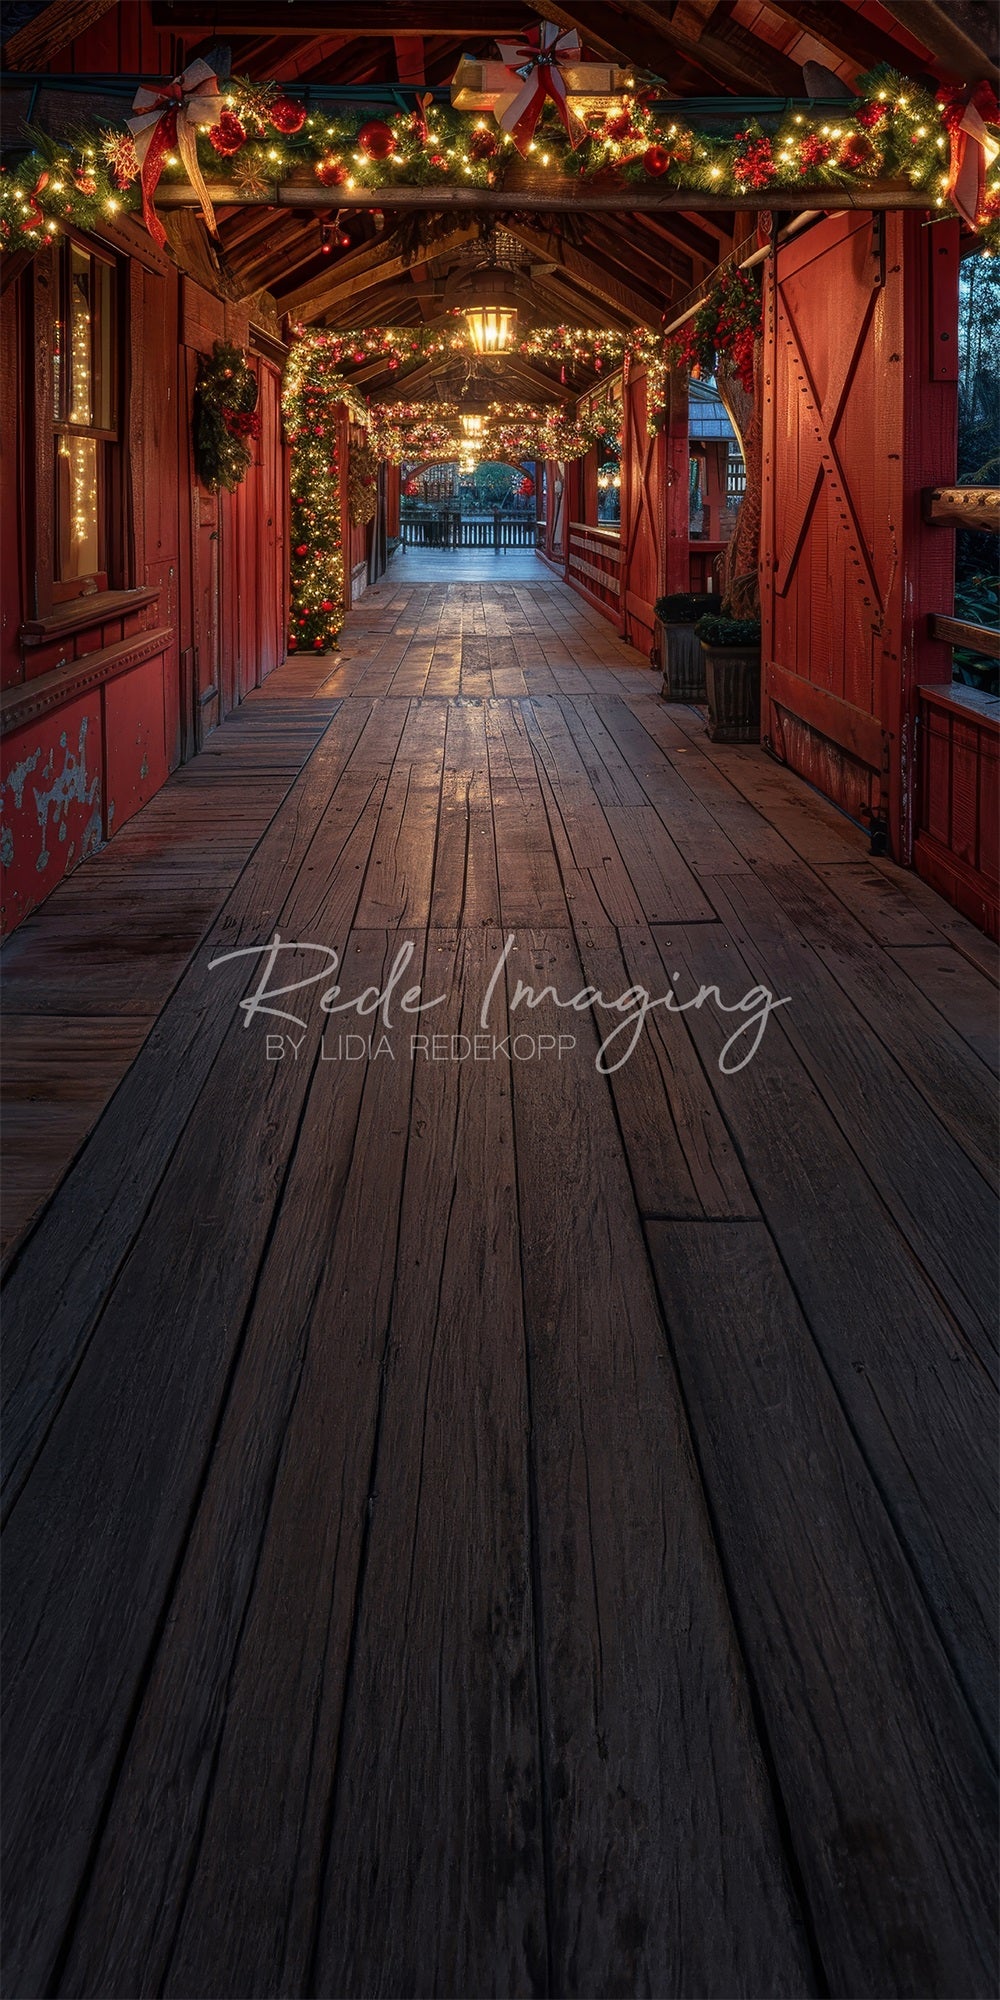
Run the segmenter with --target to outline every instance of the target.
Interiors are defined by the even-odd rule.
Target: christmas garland
[[[311,379],[303,355],[294,348],[286,365],[282,404],[287,437],[291,450],[290,481],[290,616],[288,649],[325,652],[335,644],[342,620],[344,582],[341,537],[341,486],[335,402],[324,382]]]
[[[254,457],[247,440],[259,438],[262,424],[257,410],[258,384],[242,350],[226,343],[215,343],[213,358],[200,361],[194,397],[194,445],[197,476],[211,490],[235,490],[245,478]]]
[[[473,447],[478,458],[518,464],[527,459],[571,460],[582,456],[621,424],[620,407],[609,402],[584,416],[570,418],[552,407],[495,403],[484,412],[481,429],[472,440],[462,433],[462,404],[373,404],[367,413],[370,435],[378,456],[396,464],[430,457],[458,458]]]
[[[954,93],[943,90],[937,95],[884,66],[858,82],[859,95],[831,113],[787,109],[728,134],[694,128],[674,116],[665,121],[641,95],[588,116],[588,136],[574,150],[554,112],[548,108],[528,148],[530,166],[558,178],[632,188],[655,184],[688,192],[696,209],[698,192],[736,196],[792,189],[815,192],[820,207],[823,189],[898,181],[926,194],[928,207],[953,214],[950,197],[961,138]],[[235,199],[262,199],[271,188],[296,178],[345,190],[453,186],[509,189],[514,199],[523,164],[512,141],[486,118],[429,105],[382,120],[358,111],[330,115],[289,98],[278,85],[233,77],[224,85],[218,124],[197,132],[197,159],[214,184],[226,181]],[[34,249],[65,220],[85,229],[103,214],[140,207],[139,162],[131,132],[113,129],[85,136],[75,144],[32,133],[33,152],[0,178],[0,244]],[[987,247],[1000,248],[1000,162],[994,161],[985,178],[976,220]],[[166,154],[163,181],[186,178],[179,154]],[[984,118],[996,118],[996,104],[987,103]]]
[[[375,514],[377,502],[377,485],[379,457],[369,444],[351,444],[348,467],[348,508],[349,518],[353,526],[364,526]]]
[[[452,327],[377,327],[329,332],[297,330],[296,349],[309,355],[308,366],[313,380],[324,379],[332,390],[336,388],[359,421],[367,422],[371,412],[341,370],[375,359],[384,359],[388,372],[405,371],[421,362],[446,355],[474,357],[475,349],[458,309]],[[635,365],[646,367],[651,377],[648,404],[651,430],[655,429],[654,412],[663,403],[665,375],[662,339],[643,326],[630,331],[559,326],[535,329],[513,345],[510,353],[559,365],[561,380],[565,380],[567,366],[601,372]]]
[[[754,344],[763,322],[760,286],[755,273],[730,265],[719,268],[710,282],[707,296],[695,315],[667,342],[664,357],[667,367],[682,370],[696,377],[710,377],[715,371],[719,355],[724,354],[744,388],[752,395],[754,387]]]

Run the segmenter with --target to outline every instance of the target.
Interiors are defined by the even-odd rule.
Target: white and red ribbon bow
[[[974,228],[983,204],[986,172],[1000,154],[1000,142],[988,129],[987,121],[995,124],[998,114],[997,101],[991,85],[984,81],[980,85],[938,90],[938,101],[950,143],[949,171],[944,191],[947,199],[968,224]]]
[[[553,101],[574,149],[587,134],[586,124],[572,109],[561,66],[579,62],[581,41],[575,31],[563,30],[553,23],[541,22],[538,30],[529,30],[519,42],[497,41],[501,60],[511,73],[516,95],[494,114],[502,129],[508,132],[522,155],[527,152],[546,98]]]
[[[217,124],[221,105],[218,77],[206,62],[198,58],[167,86],[140,86],[133,101],[133,115],[127,121],[134,138],[139,161],[143,219],[151,237],[162,249],[167,237],[153,206],[153,199],[167,156],[175,147],[197,193],[201,210],[210,234],[217,235],[214,212],[198,159],[197,128]]]

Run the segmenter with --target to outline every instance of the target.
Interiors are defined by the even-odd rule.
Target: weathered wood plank
[[[787,1008],[770,1020],[754,1059],[737,1072],[723,1075],[718,1063],[738,1016],[722,1014],[714,1003],[683,1016],[829,1374],[908,1553],[949,1653],[988,1738],[996,1737],[995,1652],[998,1577],[991,1556],[997,1530],[995,1389],[974,1352],[913,1259],[902,1228],[886,1205],[874,1200],[864,1158],[859,1159],[806,1074],[782,1025]],[[750,965],[719,929],[674,927],[655,933],[665,978],[676,975],[679,998],[688,999],[707,983],[732,1007],[755,983]],[[628,967],[652,986],[654,978],[627,940]]]
[[[726,1225],[680,1222],[647,1225],[663,1302],[760,1707],[829,1985],[834,1993],[992,1994],[995,1989],[995,1841],[990,1761],[825,1372],[765,1227],[747,1220]]]
[[[546,1987],[545,1798],[541,1776],[528,1453],[529,1434],[509,1063],[418,1059],[397,1255],[383,1413],[373,1471],[371,1521],[338,1759],[334,1809],[321,1898],[315,1981],[317,1991],[344,1994],[534,1992]],[[481,996],[503,945],[498,931],[430,936],[427,991],[448,993],[448,1003],[416,1025],[429,1034],[477,1036]]]
[[[49,1210],[19,1254],[7,1287],[5,1311],[4,1486],[7,1505],[17,1491],[94,1325],[108,1287],[126,1254],[225,1038],[239,999],[251,983],[242,959],[210,971],[209,958],[268,940],[288,909],[291,890],[311,848],[324,810],[338,823],[338,803],[331,803],[366,722],[382,732],[391,719],[360,703],[345,705],[225,906],[203,950],[193,962],[108,1108],[101,1126],[102,1174],[93,1173],[85,1152],[66,1181],[58,1214]],[[352,782],[353,795],[343,811],[341,845],[327,836],[312,872],[323,885],[350,842],[371,842],[369,797],[379,781],[377,768],[362,791]],[[340,882],[353,910],[359,877],[345,867]],[[303,925],[310,923],[316,903],[300,903]],[[37,1301],[43,1293],[50,1304],[40,1316]]]
[[[500,925],[500,908],[495,839],[490,792],[488,751],[483,706],[477,699],[463,698],[449,704],[430,918],[435,929],[484,923]]]
[[[943,941],[939,943],[895,949],[889,955],[949,1025],[995,1074],[1000,1068],[1000,1027],[995,986],[953,947]]]
[[[406,1068],[386,1062],[328,1061],[316,1067],[276,1221],[250,1305],[246,1331],[156,1650],[75,1921],[63,1988],[117,1996],[162,1990],[176,1953],[188,1950],[193,1918],[199,1962],[188,1990],[236,1990],[236,1982],[280,1990],[282,1937],[296,1883],[296,1858],[313,1718],[304,1705],[318,1699],[332,1605],[340,1606],[340,1647],[329,1667],[342,1677],[362,1542],[382,1355],[381,1331],[391,1283],[392,1198],[401,1177],[409,1093]],[[343,952],[352,993],[386,977],[398,941],[374,930],[353,935]],[[333,1484],[322,1493],[328,1517],[299,1518],[285,1541],[290,1480],[302,1506],[304,1477],[318,1502],[324,1465]],[[385,1208],[377,1228],[370,1203],[372,1147],[380,1148]],[[297,1060],[288,1055],[280,1067],[301,1068],[303,1089],[312,1071],[317,1036],[311,1033]],[[347,1283],[352,1295],[351,1342],[336,1338]],[[265,1024],[257,1021],[245,1037],[261,1070]],[[225,1824],[226,1888],[221,1892],[216,1833]],[[280,1689],[269,1677],[275,1652],[294,1685]],[[218,1899],[213,1918],[202,1925],[197,1912],[206,1892]],[[238,1760],[239,1810],[229,1786],[233,1756]],[[290,1584],[305,1545],[310,1563]],[[331,1049],[349,1022],[332,1026]],[[246,1675],[258,1675],[248,1702]],[[276,1587],[282,1606],[267,1604]]]
[[[808,869],[795,865],[784,869],[760,868],[756,874],[781,908],[785,921],[808,943],[854,1007],[986,1179],[997,1185],[997,1130],[989,1076],[980,1058],[972,1053],[960,1034],[934,1012],[905,976],[892,957],[877,947],[845,917],[842,907]],[[994,999],[993,989],[953,952],[954,965],[964,968],[968,984],[978,983],[976,1020],[985,1039],[991,1030],[996,1041],[997,1009],[983,1004],[984,994]]]
[[[839,1125],[863,1161],[876,1189],[892,1206],[914,1252],[945,1297],[958,1322],[992,1372],[996,1364],[997,1272],[992,1250],[993,1197],[985,1180],[914,1088],[900,1063],[866,1028],[862,1018],[816,954],[796,936],[765,884],[749,876],[714,878],[713,896],[724,926],[761,982],[791,996],[791,1005],[782,1010],[782,1026]]]
[[[681,1408],[669,1366],[609,1096],[587,1059],[584,1041],[571,1063],[520,1062],[513,1075],[544,1642],[542,1709],[556,1905],[552,1913],[552,1991],[811,1993],[813,1976],[785,1885],[778,1836]],[[584,984],[579,958],[565,932],[524,938],[508,973],[573,994]],[[560,1033],[566,1018],[549,1003],[531,1015],[531,1033]],[[730,1802],[752,1800],[738,1834]]]

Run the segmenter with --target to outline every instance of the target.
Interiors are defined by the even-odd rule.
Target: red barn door
[[[920,487],[948,478],[954,463],[957,236],[949,223],[928,228],[919,214],[833,215],[781,248],[765,282],[764,451],[761,563],[763,688],[762,735],[775,752],[854,816],[884,826],[892,854],[908,861],[912,838],[913,719],[917,681],[944,679],[939,646],[926,638],[926,612],[947,598],[948,551],[922,526]]]
[[[648,656],[653,644],[655,628],[654,604],[665,588],[667,525],[666,440],[661,430],[651,437],[647,420],[648,377],[644,369],[630,373],[623,394],[621,560],[621,601],[624,636]]]

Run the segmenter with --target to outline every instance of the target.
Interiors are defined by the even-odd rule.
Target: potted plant
[[[760,622],[753,618],[736,618],[725,615],[707,615],[700,618],[694,629],[703,654],[709,715],[708,734],[713,741],[732,743],[757,743],[760,737]]]
[[[659,598],[654,607],[658,625],[659,656],[663,669],[662,695],[665,700],[688,703],[705,702],[707,698],[703,658],[694,630],[698,619],[715,608],[719,600],[710,594],[674,593]]]

